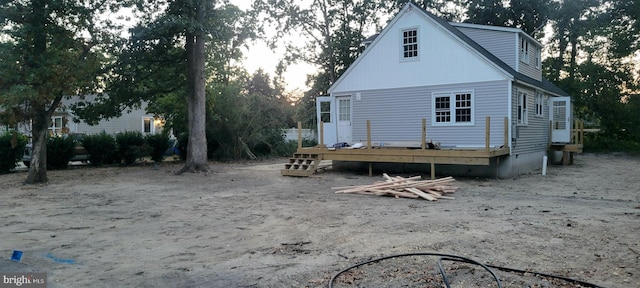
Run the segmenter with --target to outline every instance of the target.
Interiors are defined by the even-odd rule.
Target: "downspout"
[[[509,141],[508,146],[510,149],[510,153],[509,155],[511,156],[513,152],[512,146],[513,142],[513,125],[512,118],[513,90],[513,80],[508,81],[508,112],[507,110],[508,123],[509,127],[508,128],[508,137]]]

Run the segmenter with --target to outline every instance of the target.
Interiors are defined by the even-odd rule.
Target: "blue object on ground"
[[[12,254],[11,259],[13,261],[17,261],[17,262],[21,261],[21,260],[23,253],[23,252],[18,250],[14,250]]]
[[[75,264],[76,262],[75,260],[71,259],[64,259],[56,257],[50,253],[43,256],[50,259],[51,259],[55,262],[59,263],[68,264]]]

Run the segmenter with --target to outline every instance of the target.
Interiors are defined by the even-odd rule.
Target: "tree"
[[[303,47],[288,45],[289,54],[284,59],[286,64],[299,61],[307,62],[318,67],[318,73],[308,77],[312,87],[312,91],[306,93],[301,101],[308,104],[313,105],[317,96],[326,95],[328,89],[353,62],[361,52],[360,45],[365,38],[375,33],[376,28],[380,27],[383,15],[379,10],[388,7],[386,1],[356,0],[314,0],[306,6],[292,0],[282,1],[254,1],[253,6],[254,11],[262,12],[262,23],[278,27],[278,38],[286,34],[293,35],[299,35],[308,40]],[[304,109],[314,109],[308,105],[298,105]],[[313,123],[313,119],[304,119],[303,123]]]
[[[113,23],[97,21],[99,15],[107,9],[117,9],[118,3],[110,1],[89,1],[25,0],[23,1],[0,1],[0,27],[4,27],[0,33],[0,49],[2,56],[0,60],[0,106],[11,116],[5,116],[13,121],[30,121],[32,131],[33,155],[28,176],[25,182],[30,184],[47,182],[46,143],[50,118],[59,106],[63,98],[95,92],[101,88],[99,80],[100,68],[104,61],[102,54],[101,44],[108,43],[111,37],[107,28]]]

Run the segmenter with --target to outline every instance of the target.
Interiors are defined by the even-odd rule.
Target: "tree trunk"
[[[187,155],[185,165],[175,174],[180,174],[186,171],[197,172],[208,172],[207,153],[206,126],[206,109],[205,68],[205,36],[203,30],[198,28],[194,33],[187,33],[185,47],[187,51],[187,100],[189,135],[187,149]],[[203,0],[197,2],[196,13],[196,19],[197,23],[204,23],[205,8],[207,3]]]
[[[44,183],[48,182],[47,171],[47,140],[49,123],[48,114],[42,106],[40,109],[34,109],[36,113],[32,120],[32,145],[31,161],[28,176],[24,184]]]
[[[46,147],[47,141],[49,123],[51,114],[49,112],[54,110],[54,108],[48,111],[44,103],[33,104],[32,123],[32,148],[30,169],[25,184],[45,183],[48,182],[47,171],[47,151]],[[45,1],[32,1],[32,14],[34,26],[38,27],[34,32],[33,58],[28,61],[27,65],[36,70],[41,67],[40,61],[46,52],[46,46],[47,42],[46,35],[46,5]]]

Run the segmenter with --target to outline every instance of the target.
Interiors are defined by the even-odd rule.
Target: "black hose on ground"
[[[604,288],[606,287],[583,281],[562,276],[530,271],[527,271],[513,268],[484,264],[466,257],[448,254],[425,252],[418,252],[414,253],[408,253],[391,255],[373,259],[359,263],[346,268],[336,273],[329,281],[329,288],[333,288],[333,284],[340,275],[352,269],[365,265],[393,258],[413,256],[436,256],[440,257],[438,260],[438,265],[443,281],[447,288],[451,288],[441,262],[444,260],[448,261],[461,262],[480,266],[492,275],[498,288],[502,287],[501,283],[498,277],[491,269],[492,268],[507,272],[516,273],[528,273],[549,278],[553,278],[580,285],[589,288]]]

